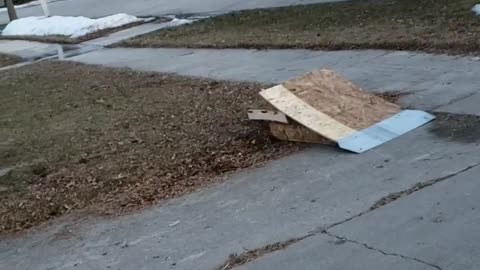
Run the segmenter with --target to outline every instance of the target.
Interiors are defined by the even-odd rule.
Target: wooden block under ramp
[[[265,110],[259,110],[252,109],[248,110],[248,116],[250,120],[267,120],[275,122],[283,123],[288,124],[288,121],[286,115],[282,113],[277,111]]]
[[[393,139],[434,119],[434,116],[422,111],[408,110],[402,111],[400,107],[381,98],[368,93],[330,70],[323,69],[311,72],[301,77],[290,80],[282,84],[261,91],[260,95],[278,110],[299,124],[318,135],[338,144],[341,148],[358,153],[366,151]],[[311,141],[311,135],[303,136],[309,139],[302,140],[302,135],[295,133],[298,128],[290,127],[288,131],[295,136],[284,136],[290,140]]]
[[[331,145],[336,143],[322,136],[299,124],[294,121],[289,121],[291,122],[287,124],[275,122],[270,122],[269,125],[270,131],[273,136],[278,139],[292,141],[314,143]]]

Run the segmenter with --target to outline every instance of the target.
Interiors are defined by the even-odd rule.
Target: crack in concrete
[[[363,246],[368,249],[376,251],[387,256],[394,256],[424,264],[437,269],[442,270],[441,266],[426,262],[420,259],[395,253],[391,253],[372,247],[367,244],[337,236],[327,231],[334,227],[350,221],[391,203],[405,196],[407,196],[425,188],[446,180],[466,172],[480,165],[480,161],[454,173],[426,181],[415,184],[414,186],[406,190],[389,194],[378,201],[371,207],[367,210],[341,221],[332,224],[328,226],[321,226],[309,232],[303,236],[287,240],[245,251],[239,255],[235,254],[231,254],[224,263],[214,268],[214,270],[229,270],[250,262],[254,261],[259,258],[276,251],[285,249],[294,244],[319,234],[326,234],[339,240],[350,242]]]
[[[213,269],[216,270],[229,270],[255,260],[265,255],[276,251],[285,249],[289,246],[293,244],[301,241],[314,235],[315,234],[307,234],[307,235],[296,238],[289,239],[289,240],[272,244],[267,245],[256,249],[248,250],[238,255],[234,253],[229,255],[228,259],[222,264]]]
[[[480,162],[478,162],[454,173],[448,174],[448,175],[422,182],[416,184],[410,188],[402,191],[391,193],[387,196],[383,197],[375,203],[367,210],[359,213],[348,218],[331,224],[327,226],[321,226],[309,232],[309,234],[316,234],[321,233],[334,227],[350,221],[357,218],[362,216],[374,210],[387,205],[401,198],[409,195],[425,188],[433,185],[440,182],[444,181],[468,171],[480,165]]]
[[[449,179],[458,175],[466,172],[480,165],[480,163],[476,163],[466,168],[456,172],[440,177],[428,180],[429,181],[420,182],[409,188],[398,192],[391,193],[388,195],[383,197],[375,203],[370,207],[370,211],[374,210],[397,200],[401,198],[409,195],[425,188],[431,186],[435,184]]]
[[[440,266],[427,262],[417,258],[404,255],[403,255],[396,253],[387,252],[377,248],[371,246],[365,243],[363,243],[333,234],[327,231],[322,232],[341,241],[343,241],[355,244],[380,253],[386,256],[390,256],[402,258],[402,259],[414,261],[434,268],[438,270],[443,270]]]
[[[442,107],[444,107],[460,101],[471,97],[478,93],[479,92],[474,92],[455,98],[451,99],[451,100],[444,104],[438,105],[431,108],[431,110],[436,110]]]

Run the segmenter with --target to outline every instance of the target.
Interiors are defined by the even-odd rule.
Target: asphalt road
[[[118,13],[126,13],[138,16],[156,16],[172,14],[184,14],[188,13],[197,14],[201,14],[220,13],[230,11],[245,9],[260,8],[315,3],[340,1],[338,0],[178,0],[174,1],[168,0],[138,0],[134,1],[130,0],[63,0],[49,3],[49,7],[51,15],[74,16],[84,16],[93,18],[106,16]],[[33,6],[18,9],[17,13],[19,17],[34,16],[39,16],[44,15],[40,6]],[[0,24],[8,23],[8,17],[5,11],[0,14]]]

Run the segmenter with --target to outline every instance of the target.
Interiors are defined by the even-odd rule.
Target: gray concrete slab
[[[101,17],[119,13],[126,13],[138,16],[157,16],[170,14],[199,13],[213,13],[245,9],[285,6],[299,4],[303,4],[329,2],[338,1],[338,0],[251,0],[246,1],[238,0],[204,0],[200,1],[194,0],[178,0],[174,1],[166,0],[143,0],[139,1],[123,0],[67,0],[49,3],[49,7],[51,15],[73,16]],[[29,7],[18,9],[17,13],[19,17],[36,16],[44,15],[40,6]],[[0,24],[7,23],[8,19],[6,12],[0,13]]]
[[[453,269],[477,269],[480,264],[480,211],[479,182],[480,168],[477,167],[455,177],[419,191],[413,196],[406,197],[377,210],[331,229],[330,233],[369,245],[387,252],[399,253],[408,256],[417,258],[439,266],[442,270]]]
[[[239,270],[291,270],[295,269],[308,270],[363,270],[367,269],[412,270],[434,270],[436,269],[417,261],[403,258],[398,256],[385,255],[380,252],[365,247],[361,245],[349,242],[339,241],[335,238],[324,234],[321,234],[304,240],[291,246],[286,250],[282,250],[268,255],[253,262],[237,268]]]
[[[59,57],[59,53],[63,52],[64,57],[71,57],[79,54],[83,54],[100,48],[102,47],[90,44],[76,45],[70,45],[52,44],[21,40],[0,40],[0,53],[9,54],[23,58],[25,62],[19,64],[6,67],[0,69],[1,70],[12,68],[29,64],[35,61],[40,61],[50,59],[55,59]]]
[[[480,98],[480,94],[477,90],[476,92],[474,92],[470,95],[466,95],[463,97],[452,102],[446,104],[437,108],[437,111],[442,111],[461,114],[467,114],[470,112],[474,111],[478,111],[480,108],[479,104]]]
[[[225,182],[138,213],[114,219],[90,219],[77,222],[67,217],[40,230],[23,236],[0,240],[0,269],[210,269],[220,264],[231,254],[300,236],[349,219],[361,213],[366,213],[377,200],[391,193],[406,189],[416,183],[457,173],[480,162],[479,143],[474,140],[467,143],[454,137],[447,140],[438,136],[432,129],[437,124],[434,122],[362,155],[349,154],[329,147],[313,147],[295,155],[272,162],[263,167],[234,174]],[[398,90],[410,93],[402,101],[407,106],[441,110],[457,110],[456,105],[476,97],[474,75],[480,68],[477,58],[442,56],[404,52],[370,51],[313,52],[304,50],[266,51],[231,50],[143,49],[119,49],[101,50],[73,57],[73,61],[149,71],[174,72],[182,74],[232,80],[247,80],[265,82],[279,82],[315,68],[330,67],[364,87],[376,91]],[[475,233],[476,211],[472,214],[467,211],[476,201],[462,200],[461,191],[478,189],[470,174],[459,174],[454,180],[456,187],[450,189],[454,195],[423,195],[422,204],[414,203],[397,208],[392,208],[397,202],[333,228],[331,232],[340,233],[359,241],[364,240],[376,247],[414,258],[418,255],[429,262],[466,269],[478,262],[469,256],[478,248],[470,234],[453,234],[454,228],[465,227],[468,233]],[[360,266],[383,269],[403,266],[407,269],[424,269],[425,264],[377,256],[349,244],[341,249],[354,257],[350,261],[340,262],[340,255],[330,255],[317,263],[333,269],[338,264],[329,262],[329,258],[350,270]],[[458,220],[439,230],[431,227],[443,222],[444,215],[432,217],[435,222],[425,223],[426,218],[415,220],[416,211],[427,211],[439,197],[446,198],[454,207],[441,210],[460,212],[446,215]],[[325,236],[316,236],[278,255],[290,259],[293,266],[300,255],[314,248],[325,249]],[[447,239],[459,250],[448,249],[456,261],[438,260],[435,248],[446,244]],[[424,237],[428,247],[422,250],[422,244],[412,244],[413,239],[431,229]],[[281,266],[283,261],[272,255],[265,267]],[[301,266],[312,267],[317,262],[310,252]],[[378,261],[362,265],[356,252]],[[480,114],[478,108],[465,106],[465,113]],[[414,200],[428,188],[399,201]],[[372,213],[388,211],[384,209],[392,209],[385,216],[375,217]],[[453,237],[437,240],[433,239],[452,232]],[[358,221],[364,223],[343,227]],[[391,219],[384,224],[381,218]]]
[[[477,78],[480,71],[480,63],[476,57],[463,57],[377,50],[355,51],[335,51],[331,52],[300,50],[279,50],[259,51],[253,50],[163,49],[140,49],[116,48],[98,51],[74,57],[69,60],[92,64],[100,64],[113,67],[125,67],[145,71],[173,72],[186,75],[208,77],[229,80],[254,81],[277,83],[317,68],[332,68],[365,89],[378,92],[397,91],[409,93],[399,101],[405,106],[419,109],[457,112],[455,103],[467,98],[471,100],[479,97],[475,95],[480,89]],[[471,114],[480,114],[480,110],[473,106],[467,106],[461,112]],[[480,102],[479,98],[474,102]]]
[[[15,55],[26,59],[30,59],[56,54],[60,45],[54,44],[50,44],[30,41],[18,40],[0,40],[0,53]]]
[[[219,264],[231,254],[300,236],[318,228],[331,225],[368,210],[374,202],[392,192],[405,189],[418,182],[450,174],[480,161],[480,145],[444,141],[431,132],[429,126],[425,126],[369,152],[361,155],[350,154],[328,147],[314,147],[294,155],[272,162],[261,168],[245,171],[232,175],[226,182],[135,214],[109,220],[100,219],[74,223],[68,219],[20,238],[0,240],[0,269],[104,269],[108,267],[126,269],[210,269]]]

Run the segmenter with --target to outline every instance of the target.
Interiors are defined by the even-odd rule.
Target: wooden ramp
[[[272,134],[281,139],[296,141],[317,142],[321,143],[329,142],[338,144],[341,148],[358,153],[363,152],[375,147],[433,120],[434,116],[424,112],[410,110],[402,111],[400,107],[381,98],[370,94],[341,77],[331,70],[323,69],[308,73],[301,77],[290,80],[282,84],[261,91],[260,95],[273,106],[286,116],[285,118],[277,112],[268,112],[263,119],[261,114],[255,114],[251,119],[261,119],[273,121],[270,125]],[[286,125],[284,119],[290,119]],[[283,121],[275,121],[279,118]]]

